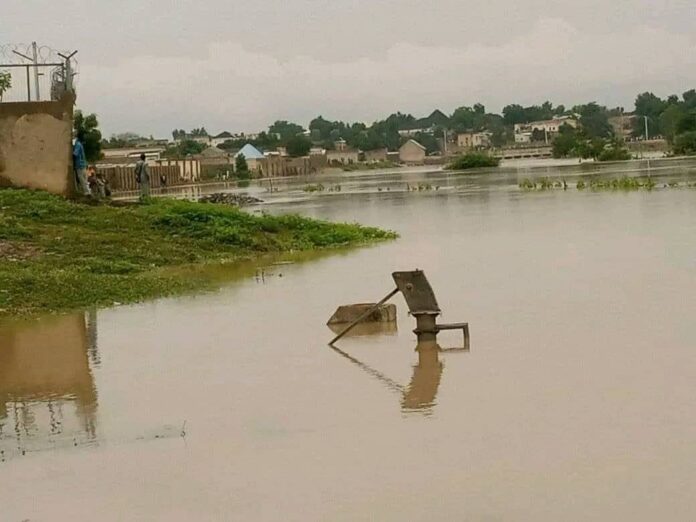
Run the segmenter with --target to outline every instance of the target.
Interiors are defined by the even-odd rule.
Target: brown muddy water
[[[206,294],[0,325],[0,521],[243,520],[474,520],[479,521],[692,520],[696,519],[696,415],[693,408],[696,395],[696,188],[641,192],[556,191],[525,193],[517,188],[518,178],[554,175],[553,169],[509,169],[489,176],[415,172],[344,175],[341,193],[304,194],[302,179],[284,183],[281,192],[269,194],[264,209],[381,226],[400,231],[400,240],[365,248],[309,256],[280,264],[264,261],[216,271],[221,289]],[[398,328],[363,329],[331,349],[325,344],[334,334],[324,324],[338,304],[378,300],[392,288],[392,270],[425,269],[448,321],[470,322],[471,351],[418,354],[403,299],[397,295]],[[675,162],[652,174],[664,179],[696,179],[694,163]],[[461,345],[460,332],[441,333],[442,346]],[[428,182],[440,190],[406,192],[404,185]],[[575,168],[557,174],[570,177],[583,172]]]

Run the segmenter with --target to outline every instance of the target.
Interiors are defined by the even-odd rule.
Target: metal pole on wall
[[[27,93],[27,101],[31,102],[31,88],[30,73],[29,66],[26,66],[26,73]]]
[[[41,100],[40,93],[39,77],[38,58],[37,46],[36,42],[32,42],[32,46],[34,69],[35,96],[37,102]]]
[[[69,54],[70,55],[65,55],[61,53],[57,53],[65,60],[64,73],[65,71],[65,87],[68,92],[74,92],[73,85],[73,76],[71,59],[78,51],[76,50]]]

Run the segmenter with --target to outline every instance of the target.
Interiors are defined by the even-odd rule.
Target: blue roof
[[[261,152],[251,144],[247,144],[235,155],[235,159],[239,155],[244,155],[245,159],[260,159],[264,158],[263,152]]]

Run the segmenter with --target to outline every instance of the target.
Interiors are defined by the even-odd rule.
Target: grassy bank
[[[394,233],[352,224],[334,224],[293,215],[285,216],[252,215],[228,206],[168,200],[154,200],[148,204],[119,207],[73,203],[42,192],[0,189],[0,317],[132,302],[190,291],[206,283],[200,276],[189,276],[177,268],[205,263],[224,262],[268,253],[311,250],[364,243],[394,238]]]

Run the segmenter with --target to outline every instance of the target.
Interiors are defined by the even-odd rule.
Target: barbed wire
[[[3,64],[12,64],[25,65],[31,63],[31,60],[25,59],[22,55],[33,59],[33,44],[10,43],[0,44],[0,66]],[[37,45],[37,64],[62,63],[65,61],[61,54],[66,56],[71,53],[57,50],[45,45]],[[77,72],[78,62],[74,56],[71,59],[71,65],[73,72]]]
[[[39,101],[59,98],[68,86],[74,91],[79,77],[78,72],[78,64],[73,52],[62,52],[45,45],[5,43],[0,45],[0,72],[5,76],[9,75],[10,87],[0,92],[0,101]],[[66,78],[66,72],[70,72],[70,79]],[[67,61],[69,56],[69,68]]]

